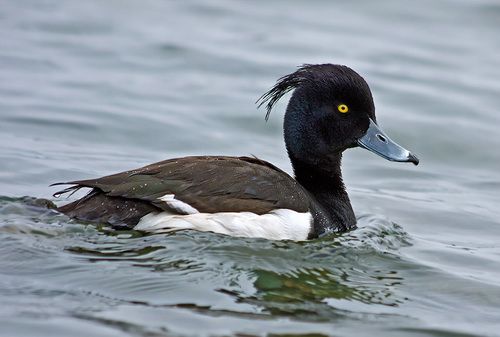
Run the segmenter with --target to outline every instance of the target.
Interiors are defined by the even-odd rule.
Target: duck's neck
[[[341,154],[337,157],[329,160],[328,167],[324,165],[313,165],[299,160],[295,158],[291,158],[296,180],[310,193],[315,200],[317,204],[312,206],[312,210],[314,218],[314,235],[320,235],[326,232],[333,231],[344,231],[355,227],[356,223],[356,219],[347,193],[342,179],[341,168]]]

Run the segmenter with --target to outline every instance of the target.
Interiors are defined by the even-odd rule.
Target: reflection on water
[[[367,304],[377,304],[391,306],[397,306],[402,300],[395,298],[390,289],[404,281],[393,271],[386,272],[376,271],[374,276],[365,275],[359,271],[340,271],[316,268],[314,269],[302,269],[281,274],[265,270],[258,270],[254,271],[256,278],[254,285],[257,291],[253,296],[247,297],[237,296],[238,301],[260,306],[267,312],[273,315],[279,315],[292,316],[299,319],[318,320],[327,321],[332,318],[332,314],[339,315],[339,311],[327,301],[333,299],[338,300],[357,301]],[[391,280],[382,284],[377,281]]]
[[[333,315],[344,315],[344,309],[339,310],[328,302],[334,300],[343,300],[383,306],[397,306],[405,300],[394,294],[393,289],[404,283],[404,279],[394,270],[383,270],[365,265],[366,261],[386,260],[387,264],[395,256],[385,254],[407,244],[408,238],[401,227],[366,216],[366,225],[357,231],[333,238],[325,238],[309,243],[281,242],[247,239],[237,239],[215,234],[187,231],[161,235],[144,235],[136,231],[115,231],[108,228],[90,225],[66,224],[58,225],[58,229],[46,231],[47,224],[69,221],[66,217],[39,205],[32,198],[1,198],[1,212],[6,217],[14,211],[19,221],[25,223],[23,232],[34,240],[30,250],[37,246],[52,250],[51,244],[57,241],[62,253],[79,264],[78,271],[74,269],[63,277],[68,281],[78,281],[71,273],[83,275],[97,263],[104,268],[93,278],[96,283],[113,281],[112,292],[122,289],[126,292],[121,295],[98,295],[129,304],[168,308],[175,307],[193,310],[206,314],[252,315],[259,312],[275,316],[286,316],[309,321],[329,321]],[[171,285],[166,275],[177,274],[181,280],[196,279],[203,283],[204,277],[199,272],[210,274],[216,278],[230,272],[228,287],[213,289],[222,294],[234,298],[236,303],[250,305],[251,311],[218,308],[184,301],[161,303],[142,298],[139,294],[155,288],[171,291]],[[116,268],[112,263],[119,263],[131,269],[120,271],[128,275],[125,281],[120,275],[110,275],[111,279],[106,280],[105,274]],[[141,270],[152,272],[160,276],[154,280],[137,275]],[[24,226],[11,227],[7,224],[1,227],[3,233],[11,233],[12,228],[20,229]],[[259,268],[261,259],[267,259],[271,269]],[[214,265],[213,256],[224,256],[226,260]],[[302,264],[311,267],[296,267],[290,263],[290,258]],[[248,288],[240,284],[242,274],[246,283],[251,282],[252,287]],[[60,273],[57,267],[51,271],[45,267],[45,274]],[[244,242],[253,244],[242,252]],[[208,239],[212,245],[199,246]],[[43,242],[42,237],[49,241]]]

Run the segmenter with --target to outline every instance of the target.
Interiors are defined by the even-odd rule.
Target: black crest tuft
[[[267,121],[269,117],[271,111],[276,102],[278,102],[281,98],[283,96],[290,91],[296,88],[303,83],[311,79],[312,69],[318,65],[304,64],[305,65],[299,66],[298,70],[288,75],[286,75],[278,79],[275,85],[268,91],[261,96],[256,102],[259,109],[262,105],[266,104],[266,113],[265,120]]]
[[[331,64],[304,64],[291,74],[281,77],[272,88],[261,96],[256,102],[259,108],[266,103],[267,114],[265,118],[266,122],[276,102],[280,100],[283,95],[304,85],[313,86],[317,89],[328,88],[333,91],[353,93],[357,96],[356,100],[366,100],[365,106],[373,106],[373,102],[370,90],[368,85],[362,77],[349,67],[343,65]]]

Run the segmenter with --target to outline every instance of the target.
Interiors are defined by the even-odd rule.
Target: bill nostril
[[[378,134],[376,135],[379,140],[385,143],[387,143],[387,141],[386,137],[382,136],[384,135]]]

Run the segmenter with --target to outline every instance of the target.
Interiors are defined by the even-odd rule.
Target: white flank
[[[192,229],[200,231],[207,231],[240,237],[253,237],[264,238],[272,240],[293,240],[297,241],[306,240],[311,229],[312,221],[312,217],[309,212],[301,213],[287,209],[278,209],[262,215],[248,212],[197,213],[185,215],[174,215],[168,212],[150,213],[141,218],[141,219],[134,229],[150,232],[165,232],[183,229]]]
[[[168,206],[174,209],[180,213],[189,214],[194,214],[199,213],[199,211],[193,207],[188,204],[176,199],[174,194],[167,194],[157,199],[165,202]]]

